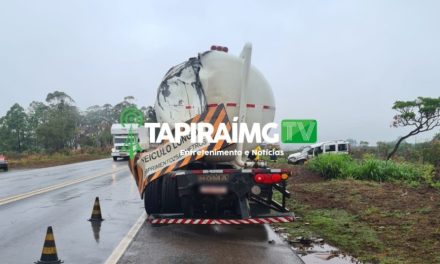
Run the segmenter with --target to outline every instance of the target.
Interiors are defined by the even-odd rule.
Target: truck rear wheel
[[[115,155],[113,158],[113,161],[117,161],[117,157]]]
[[[163,178],[162,187],[162,212],[165,213],[179,213],[182,211],[181,206],[180,199],[178,193],[177,182],[177,178],[173,177],[170,176],[172,175],[165,175],[161,178]]]
[[[144,192],[144,203],[147,214],[156,214],[161,212],[161,204],[162,182],[162,178],[160,178],[148,184]]]

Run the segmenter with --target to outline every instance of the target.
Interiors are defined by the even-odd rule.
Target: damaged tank
[[[205,111],[210,107],[214,107],[221,103],[225,105],[227,114],[230,120],[240,116],[240,107],[245,117],[244,121],[249,127],[254,123],[259,123],[262,127],[269,122],[273,122],[275,113],[275,102],[271,87],[262,74],[254,67],[246,64],[246,60],[243,59],[244,53],[239,57],[229,54],[226,48],[213,46],[210,51],[205,52],[178,65],[173,67],[167,72],[158,89],[155,105],[155,111],[158,122],[167,123],[171,126],[177,122],[184,122]],[[229,161],[235,157],[229,156],[223,157],[205,157],[211,161]],[[257,146],[256,142],[243,143],[243,150],[251,150]],[[246,52],[246,46],[243,51]]]

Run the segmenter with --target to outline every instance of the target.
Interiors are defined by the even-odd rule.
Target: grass
[[[350,213],[342,209],[316,209],[298,202],[297,200],[291,199],[289,202],[289,207],[292,208],[296,215],[302,216],[300,222],[296,222],[286,225],[279,225],[287,228],[287,232],[292,236],[296,237],[298,236],[305,237],[322,236],[329,244],[334,245],[344,252],[349,252],[350,255],[357,257],[360,261],[378,262],[377,258],[368,254],[372,251],[379,251],[383,250],[384,246],[376,231],[368,225],[360,221],[357,216]]]
[[[307,162],[307,168],[318,173],[326,179],[347,179],[370,180],[380,182],[388,181],[389,182],[403,182],[415,187],[421,184],[427,184],[434,187],[440,186],[439,182],[434,180],[434,167],[429,164],[417,164],[402,162],[386,161],[373,158],[368,156],[361,160],[354,160],[348,155],[329,155],[323,154]]]
[[[10,169],[11,168],[36,168],[54,166],[86,161],[101,159],[110,157],[109,152],[103,149],[94,149],[92,150],[74,151],[70,152],[47,154],[39,154],[35,153],[23,154],[7,154]]]
[[[291,166],[294,170],[288,187],[292,194],[292,198],[288,200],[288,207],[298,216],[302,216],[299,221],[292,223],[279,225],[286,228],[291,238],[299,236],[305,237],[322,236],[329,244],[338,248],[342,251],[366,263],[383,263],[387,264],[402,263],[440,263],[440,254],[438,250],[440,246],[440,193],[438,189],[426,186],[412,187],[406,184],[391,182],[386,183],[349,179],[317,180],[313,173],[301,167],[299,173],[295,173],[296,166]],[[307,182],[307,175],[314,179]]]

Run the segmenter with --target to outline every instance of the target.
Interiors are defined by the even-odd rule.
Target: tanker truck
[[[250,224],[281,223],[294,221],[294,215],[286,207],[286,200],[290,195],[286,188],[286,181],[290,175],[290,170],[268,168],[264,161],[249,160],[247,154],[259,144],[255,141],[233,142],[224,139],[213,142],[194,142],[188,139],[192,136],[188,135],[179,142],[170,142],[166,140],[154,150],[138,153],[129,163],[130,168],[144,202],[149,222],[153,224]],[[195,124],[210,123],[215,130],[222,128],[233,133],[243,128],[234,126],[234,122],[249,125],[258,124],[262,125],[273,122],[275,113],[275,101],[270,85],[259,71],[251,64],[252,46],[248,42],[239,56],[231,55],[226,47],[215,46],[170,69],[166,74],[159,86],[155,103],[155,118],[159,124],[168,125],[176,135],[181,129],[176,127],[177,123]],[[217,152],[221,155],[206,155],[208,151]]]

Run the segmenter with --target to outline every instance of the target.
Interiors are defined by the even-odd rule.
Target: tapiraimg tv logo
[[[168,142],[178,144],[187,141],[194,143],[214,143],[223,140],[229,143],[248,143],[253,142],[259,144],[263,143],[274,144],[280,143],[279,133],[275,132],[271,133],[272,130],[278,130],[278,124],[273,122],[268,123],[263,125],[259,123],[254,123],[250,125],[247,123],[237,122],[238,118],[234,117],[232,123],[221,123],[215,126],[211,123],[202,122],[196,123],[180,122],[182,123],[174,123],[172,127],[169,123],[144,123],[143,126],[148,130],[149,140],[150,143],[157,143]],[[317,140],[317,121],[308,119],[289,119],[281,121],[281,143],[315,143]],[[121,124],[136,123],[141,126],[144,119],[142,113],[134,107],[123,110],[121,117]],[[132,150],[134,145],[139,145],[130,141],[127,149]],[[130,125],[130,136],[132,133],[132,128]],[[232,125],[232,129],[228,128]]]
[[[309,119],[290,119],[288,120],[282,120],[281,125],[281,135],[282,143],[315,143],[317,140],[317,121]]]
[[[173,143],[180,143],[182,139],[189,140],[193,143],[199,143],[203,142],[214,143],[223,140],[229,143],[249,143],[249,142],[274,144],[280,142],[280,138],[278,133],[269,133],[272,129],[277,130],[278,124],[273,122],[262,125],[258,123],[254,123],[250,126],[246,123],[240,123],[232,122],[232,129],[230,133],[226,124],[221,124],[215,129],[211,123],[175,123],[173,130],[168,123],[145,123],[145,127],[149,130],[150,142],[159,143],[165,141]],[[317,140],[317,124],[316,120],[294,120],[290,119],[281,121],[281,139],[282,143],[315,143]],[[156,134],[157,129],[160,131]]]

